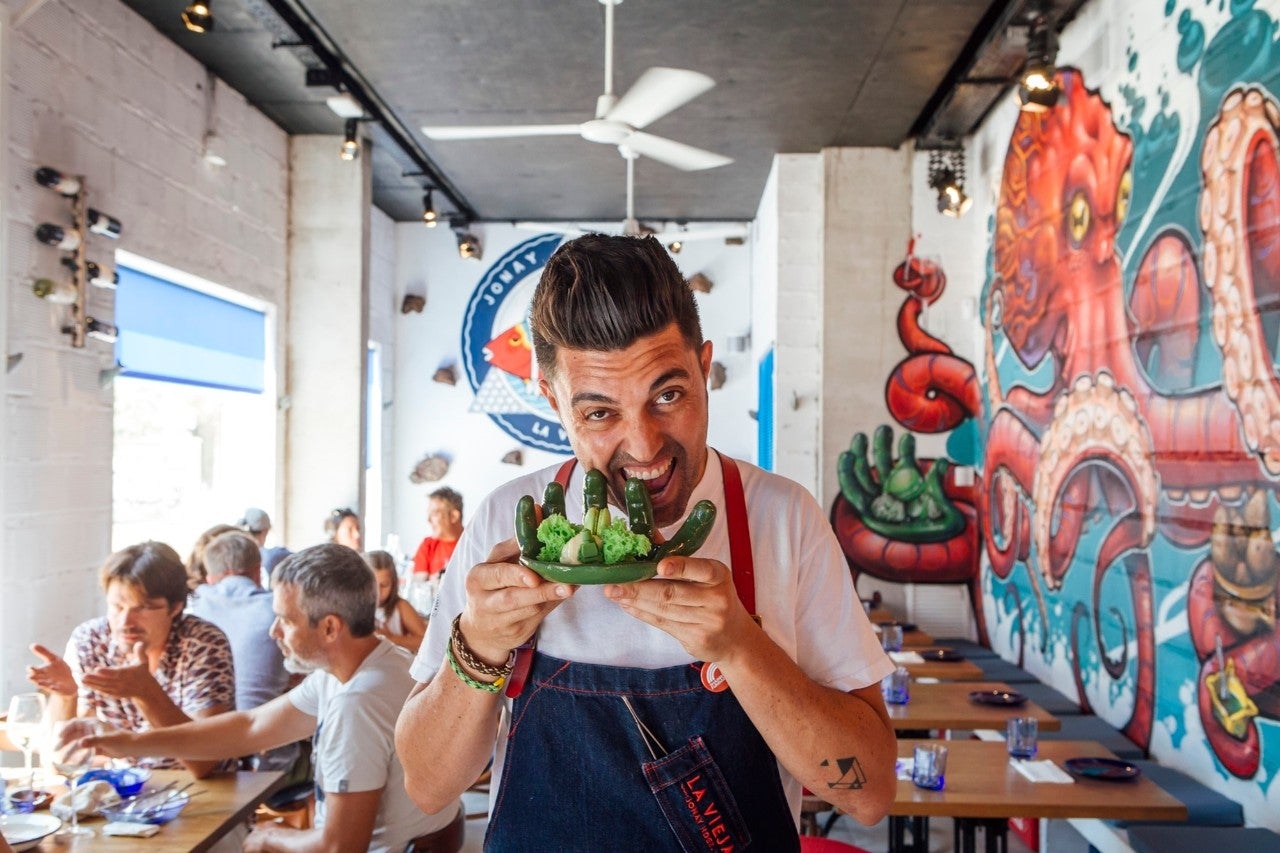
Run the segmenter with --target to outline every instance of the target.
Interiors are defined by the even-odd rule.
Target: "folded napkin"
[[[900,665],[907,664],[921,664],[925,662],[923,658],[917,651],[910,651],[892,652],[887,652],[893,662]]]
[[[1061,783],[1073,783],[1074,779],[1064,770],[1060,768],[1051,760],[1024,760],[1010,759],[1010,763],[1016,771],[1032,782]]]
[[[161,827],[157,825],[143,823],[125,822],[116,821],[107,823],[102,829],[102,835],[109,836],[150,837],[159,832]]]
[[[118,803],[120,798],[112,785],[104,780],[94,780],[81,785],[55,798],[49,809],[57,818],[70,821],[73,795],[76,812],[81,816],[89,816],[97,814],[100,809]]]

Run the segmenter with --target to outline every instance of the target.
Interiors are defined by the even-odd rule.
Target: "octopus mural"
[[[1156,665],[1151,545],[1156,537],[1184,553],[1211,552],[1186,587],[1189,628],[1202,669],[1195,688],[1212,750],[1232,774],[1246,778],[1259,768],[1255,715],[1275,716],[1280,685],[1280,640],[1274,630],[1276,559],[1271,539],[1237,531],[1270,529],[1262,511],[1280,476],[1280,387],[1275,368],[1280,322],[1280,171],[1277,160],[1280,109],[1274,95],[1258,85],[1234,85],[1216,106],[1200,141],[1197,217],[1204,244],[1197,250],[1188,230],[1170,224],[1147,239],[1134,275],[1127,284],[1116,244],[1135,193],[1133,138],[1117,128],[1111,108],[1077,70],[1060,70],[1061,102],[1049,112],[1020,113],[1007,147],[994,223],[991,274],[985,297],[987,423],[979,517],[991,573],[1003,582],[1024,565],[1044,643],[1048,642],[1055,598],[1070,573],[1087,573],[1092,596],[1069,604],[1068,640],[1079,698],[1087,705],[1081,662],[1087,641],[1108,679],[1133,681],[1133,707],[1123,729],[1139,746],[1149,747],[1153,723]],[[1206,350],[1221,358],[1220,380],[1203,382]],[[1017,380],[1002,380],[1010,355],[1018,363]]]
[[[899,438],[897,459],[892,456],[893,428],[882,424],[869,442],[865,433],[854,434],[849,450],[839,456],[837,471],[841,489],[832,506],[831,523],[856,581],[860,573],[899,583],[962,584],[968,587],[980,641],[988,641],[981,598],[976,487],[958,483],[949,459],[916,459],[914,436],[908,431]],[[973,365],[953,353],[950,347],[921,327],[921,313],[944,293],[946,277],[935,262],[914,255],[912,240],[905,260],[894,270],[894,283],[908,293],[899,311],[896,329],[909,354],[895,367],[886,385],[885,402],[896,421],[909,430],[928,433],[950,431],[979,413],[980,388]]]

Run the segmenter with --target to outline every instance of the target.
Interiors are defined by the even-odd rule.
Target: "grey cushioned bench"
[[[981,658],[997,658],[998,654],[990,648],[963,638],[935,638],[936,646],[951,648],[965,657],[976,662]]]
[[[1265,828],[1230,827],[1167,825],[1135,827],[1129,830],[1129,843],[1136,853],[1200,853],[1217,850],[1230,850],[1242,853],[1280,853],[1280,835]]]
[[[1146,758],[1141,748],[1104,720],[1094,715],[1081,715],[1060,717],[1061,730],[1054,732],[1039,732],[1040,740],[1086,740],[1099,742],[1113,753],[1120,758],[1131,761]],[[1018,685],[1013,689],[1017,689],[1022,685]]]
[[[999,681],[1015,686],[1014,690],[1024,683],[1039,683],[1037,678],[1020,667],[999,657],[991,658],[976,658],[971,661],[983,670],[984,677],[989,680]]]
[[[1131,762],[1148,778],[1187,806],[1188,816],[1185,825],[1220,827],[1241,827],[1244,823],[1243,810],[1239,803],[1195,780],[1178,770],[1150,760],[1140,760]],[[1116,825],[1134,827],[1146,825],[1168,826],[1168,823],[1130,822],[1118,821]]]
[[[1083,713],[1079,704],[1051,686],[1038,682],[1032,683],[1017,683],[1013,689],[1025,695],[1032,701],[1054,716],[1076,716]]]

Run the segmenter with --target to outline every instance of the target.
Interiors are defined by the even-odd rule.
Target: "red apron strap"
[[[756,617],[754,571],[749,525],[745,505],[745,495],[739,470],[734,460],[717,451],[721,462],[730,549],[731,567],[737,594],[749,614]]]
[[[572,472],[576,463],[576,457],[570,457],[558,470],[554,478],[555,482],[559,483],[561,487],[567,489]]]

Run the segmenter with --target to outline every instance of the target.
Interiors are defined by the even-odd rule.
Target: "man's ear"
[[[711,340],[705,340],[700,348],[699,359],[701,368],[704,379],[709,376],[712,359],[712,352],[713,346]]]
[[[539,390],[542,395],[548,402],[554,412],[559,415],[558,403],[550,384],[546,378],[539,378]]]
[[[341,618],[334,614],[327,614],[320,619],[319,627],[323,637],[327,640],[335,640],[339,635],[344,624]]]

